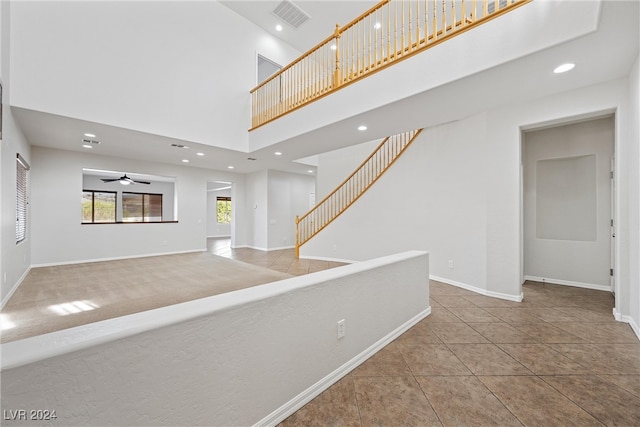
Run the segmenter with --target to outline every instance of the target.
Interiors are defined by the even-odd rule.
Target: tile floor
[[[296,259],[293,249],[276,250],[267,252],[248,248],[231,249],[229,238],[208,238],[207,243],[208,251],[212,254],[256,265],[292,275],[302,275],[332,268],[343,265],[345,263],[318,260]]]
[[[596,425],[640,426],[640,343],[628,324],[617,323],[612,317],[613,298],[609,293],[570,287],[527,282],[523,287],[525,298],[521,304],[482,296],[459,288],[432,281],[430,286],[432,314],[412,328],[283,422],[280,427],[301,426],[586,426]]]
[[[490,298],[432,280],[430,287],[432,314],[419,323],[284,421],[281,426],[477,426],[582,426],[599,425],[640,426],[640,343],[628,324],[615,322],[612,315],[613,299],[610,293],[562,286],[527,282],[523,287],[525,299],[520,303]],[[208,249],[211,253],[293,275],[305,274],[341,265],[330,262],[294,259],[293,250],[264,252],[250,249],[231,249],[228,239],[209,239]]]

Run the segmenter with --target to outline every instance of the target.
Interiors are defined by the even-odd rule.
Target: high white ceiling
[[[305,52],[328,37],[334,32],[336,24],[345,25],[375,5],[379,1],[365,0],[350,0],[346,1],[322,0],[294,0],[293,3],[311,17],[297,28],[285,23],[272,13],[282,0],[254,0],[250,1],[238,0],[228,0],[221,3],[276,37],[286,42],[301,52]],[[277,24],[281,24],[283,29],[279,32],[275,29]]]
[[[439,98],[444,91],[469,94],[467,98],[456,101],[448,97],[448,117],[438,117],[440,123],[461,118],[513,100],[531,99],[626,76],[638,53],[638,2],[619,2],[625,7],[612,7],[613,3],[605,0],[602,4],[601,21],[596,32],[451,83],[430,93],[420,94],[306,134],[304,144],[299,144],[296,138],[250,153],[235,151],[86,121],[18,108],[12,108],[15,117],[28,139],[53,148],[80,151],[77,136],[91,129],[104,144],[85,150],[104,155],[228,171],[228,166],[234,166],[233,172],[248,173],[266,169],[272,169],[307,174],[316,168],[312,165],[300,163],[294,160],[316,154],[307,147],[325,146],[328,150],[340,147],[326,145],[326,141],[338,141],[354,132],[356,122],[382,123],[384,117],[394,117],[393,123],[402,127],[401,131],[412,128],[412,113]],[[274,28],[276,18],[271,13],[278,1],[225,1],[226,5],[268,31],[304,51],[326,36],[326,28],[333,29],[336,22],[344,23],[360,14],[376,2],[369,1],[297,1],[312,18],[294,33],[287,25],[280,34]],[[567,58],[580,65],[569,76],[558,78],[549,74],[547,68]],[[365,136],[356,135],[351,143],[364,142]],[[481,88],[500,88],[489,96]],[[188,145],[188,149],[170,147],[174,143]],[[275,156],[274,151],[283,151],[285,155]],[[205,156],[196,156],[199,151]],[[181,163],[186,158],[190,163]]]

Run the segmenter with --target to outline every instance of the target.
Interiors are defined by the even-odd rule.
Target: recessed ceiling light
[[[87,144],[83,144],[82,147],[91,149],[92,147],[93,149],[92,145]]]
[[[234,169],[234,166],[230,165],[226,168],[230,169]]]
[[[382,25],[381,24],[380,22],[376,22],[374,25],[374,27],[376,30],[380,29]]]
[[[204,153],[200,152],[196,153],[197,156],[204,156]]]
[[[95,138],[96,136],[95,134],[89,133],[84,133],[84,136],[91,138]]]
[[[335,51],[337,48],[338,47],[334,44],[333,43],[330,47],[330,49]]]
[[[360,131],[364,131],[367,130],[367,126],[363,125],[359,125],[357,129]]]
[[[278,24],[277,24],[275,28],[277,32],[278,31],[279,32],[283,30],[283,29],[282,25]]]
[[[189,163],[189,160],[187,159],[183,159],[182,162],[187,163]]]
[[[312,173],[315,171],[312,170],[308,170],[308,173]]]
[[[282,154],[282,153],[278,151],[274,153],[276,156],[281,156]]]
[[[557,74],[562,73],[569,71],[575,67],[575,64],[571,63],[565,63],[555,68],[553,72]]]

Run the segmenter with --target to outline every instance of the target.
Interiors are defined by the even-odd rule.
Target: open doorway
[[[208,251],[214,251],[218,253],[222,250],[226,250],[230,251],[233,238],[234,229],[233,222],[234,202],[232,196],[232,191],[233,183],[226,181],[209,181],[207,184],[207,245]]]
[[[604,117],[550,127],[527,130],[523,134],[523,257],[524,279],[533,281],[610,291],[614,282],[614,249],[613,216],[615,183],[612,168],[614,155],[615,121],[613,114]]]

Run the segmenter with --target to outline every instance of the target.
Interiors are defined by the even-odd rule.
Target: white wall
[[[636,60],[629,77],[629,93],[630,97],[629,108],[629,139],[631,143],[628,148],[629,174],[629,223],[629,279],[629,320],[636,333],[640,337],[640,55]]]
[[[325,162],[329,167],[317,167],[317,189],[316,202],[318,203],[325,197],[333,191],[353,172],[357,169],[362,162],[374,151],[376,147],[380,144],[381,140],[375,140],[328,152],[318,156],[318,165],[321,166],[319,162]]]
[[[455,95],[448,91],[444,99],[429,91],[482,71],[520,59],[524,56],[579,38],[595,30],[601,17],[600,1],[534,1],[449,40],[444,44],[428,50],[385,69],[301,108],[251,132],[249,142],[251,149],[256,150],[302,134],[310,149],[338,143],[320,134],[316,145],[311,144],[314,130],[329,125],[341,124],[335,138],[346,139],[341,146],[351,145],[356,141],[365,142],[363,134],[357,134],[356,127],[359,123],[348,120],[363,113],[369,113],[362,118],[369,121],[370,131],[375,131],[379,137],[389,133],[398,133],[419,127],[424,123],[439,124],[478,112],[476,105],[499,105],[502,99],[511,97],[511,88],[520,93],[530,85],[522,85],[522,69],[497,81],[481,82],[479,86],[460,88]],[[420,108],[408,107],[403,114],[393,114],[391,103],[409,98],[421,98],[421,102],[431,102],[429,115],[420,120]],[[538,72],[546,60],[532,66]],[[305,156],[318,153],[306,151]]]
[[[236,181],[242,191],[243,180],[237,174],[89,154],[50,149],[41,147],[32,147],[32,261],[34,265],[50,264],[200,250],[206,250],[207,200],[206,184],[208,180]],[[83,183],[82,172],[83,168],[109,170],[130,170],[138,173],[176,177],[177,223],[141,223],[81,225],[80,199]],[[242,224],[245,218],[241,215],[235,219]]]
[[[614,145],[614,117],[607,117],[579,123],[528,132],[524,134],[523,168],[524,172],[524,274],[527,279],[599,289],[610,290],[611,244],[610,221],[612,217],[610,172]],[[540,168],[562,162],[574,162],[581,161],[586,167],[572,168],[563,163],[564,171],[575,175],[555,176],[546,187],[543,181],[553,175],[551,170],[541,175]]]
[[[48,425],[198,425],[223,426],[275,425],[420,320],[429,314],[428,254],[414,252],[330,270],[74,328],[3,345],[2,372],[2,409],[55,409],[58,418]],[[337,322],[344,319],[346,328],[345,338],[337,339]],[[3,425],[22,425],[23,421],[5,421]]]
[[[315,193],[315,177],[272,170],[268,170],[268,240],[270,249],[286,248],[295,246],[295,215],[301,216],[309,210],[310,193]]]
[[[426,129],[386,173],[383,177],[346,212],[302,248],[301,255],[359,261],[408,249],[435,250],[430,256],[430,271],[432,276],[443,277],[479,288],[485,289],[484,230],[484,187],[482,177],[486,167],[481,137],[484,133],[484,114],[453,124]],[[353,165],[340,160],[343,151],[352,152],[355,148],[347,148],[319,158],[319,181],[328,174],[333,175],[332,181],[339,183],[353,170]],[[375,148],[376,143],[367,143],[358,164]],[[454,268],[449,270],[449,260],[454,261]]]
[[[301,215],[309,209],[309,194],[315,192],[315,177],[272,170],[266,170],[246,175],[246,191],[245,202],[247,206],[247,217],[249,240],[248,246],[262,250],[272,250],[291,247],[295,246],[295,215]]]
[[[628,79],[620,79],[524,103],[516,102],[460,121],[426,130],[386,174],[352,208],[331,224],[317,237],[302,247],[301,256],[360,260],[408,249],[421,249],[430,252],[431,274],[447,281],[513,299],[520,298],[523,273],[522,265],[521,198],[521,127],[616,111],[616,152],[620,203],[616,210],[618,214],[618,277],[620,301],[616,304],[624,314],[629,314],[629,266],[638,261],[630,258],[629,245],[630,233],[629,198],[638,192],[638,182],[629,182],[634,166],[629,159],[637,141],[629,137],[629,129],[633,124],[628,115]],[[332,168],[321,155],[318,168]],[[448,268],[448,260],[453,260],[454,269]],[[322,169],[317,176],[325,176]]]
[[[28,271],[31,261],[32,234],[28,227],[25,240],[17,244],[15,239],[16,185],[16,154],[20,153],[22,157],[31,163],[31,151],[28,143],[14,120],[9,104],[11,92],[10,55],[10,22],[9,15],[12,4],[3,0],[0,4],[0,78],[3,84],[2,111],[2,140],[0,144],[0,212],[1,219],[0,230],[0,305],[4,304],[10,295]],[[32,219],[32,211],[29,205],[27,214],[28,224]]]
[[[89,175],[83,174],[83,190],[106,191],[113,191],[117,192],[116,201],[116,221],[122,222],[122,192],[128,192],[139,193],[162,194],[162,221],[173,221],[177,219],[174,213],[175,187],[175,183],[163,181],[154,181],[150,180],[151,184],[137,184],[124,186],[116,182],[106,183],[101,180],[99,176]],[[128,173],[135,173],[134,170]]]
[[[109,2],[84,2],[48,1],[44,2],[12,2],[12,67],[15,78],[12,82],[15,96],[11,103],[16,106],[191,141],[240,150],[247,150],[250,106],[250,89],[256,85],[256,70],[257,52],[283,65],[301,54],[216,1]]]
[[[268,191],[268,171],[264,170],[246,175],[246,183],[245,204],[247,207],[247,232],[248,238],[247,245],[253,248],[264,250],[268,249],[268,232],[267,227],[268,201],[267,197]]]

